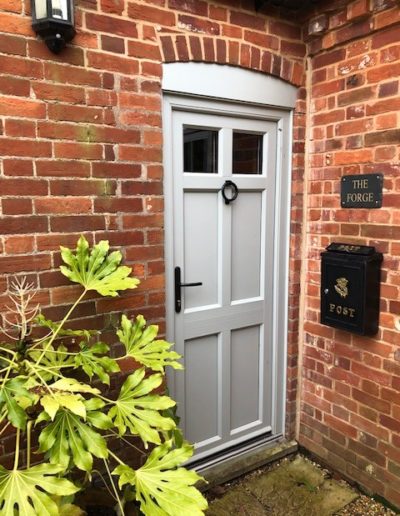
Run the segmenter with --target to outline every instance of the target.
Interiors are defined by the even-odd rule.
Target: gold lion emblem
[[[336,291],[342,298],[346,298],[348,295],[349,291],[347,286],[348,282],[347,278],[341,277],[336,279],[336,285],[334,285],[334,287]]]

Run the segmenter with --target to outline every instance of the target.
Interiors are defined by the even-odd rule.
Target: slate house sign
[[[363,175],[353,175],[343,176],[341,180],[341,208],[380,208],[382,205],[383,174],[365,174]]]

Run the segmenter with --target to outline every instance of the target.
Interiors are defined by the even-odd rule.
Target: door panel
[[[185,311],[218,303],[218,265],[219,261],[218,228],[219,211],[218,206],[218,196],[216,192],[188,191],[183,193],[184,199],[184,208],[183,212],[184,222],[184,282],[191,282],[202,281],[202,285],[195,288],[188,288],[183,291],[184,307]]]
[[[174,316],[176,350],[184,356],[185,374],[176,376],[174,393],[185,436],[196,444],[196,458],[202,458],[261,435],[271,433],[275,392],[273,381],[273,318],[274,308],[271,293],[274,289],[274,238],[278,124],[273,120],[172,110],[173,234],[173,265],[182,269],[182,283],[202,282],[202,286],[182,287],[182,310]],[[221,190],[227,180],[234,182],[238,189],[238,198],[227,205],[224,201]]]
[[[263,195],[259,192],[242,192],[235,203],[235,208],[232,212],[231,244],[232,269],[231,274],[232,296],[232,301],[244,301],[245,299],[259,297],[260,293],[262,277],[261,270],[261,265],[263,261],[262,244],[264,238],[262,221],[263,207]]]
[[[231,336],[231,378],[237,379],[242,378],[246,378],[246,388],[243,388],[242,382],[236,381],[231,382],[231,434],[235,434],[246,426],[257,424],[261,421],[260,404],[260,379],[261,347],[260,336],[261,338],[260,326],[254,326],[232,331]]]
[[[219,340],[219,336],[217,334],[205,336],[200,338],[187,340],[185,344],[185,410],[184,414],[185,434],[185,438],[192,442],[197,443],[211,439],[219,434],[219,420],[218,416],[219,410],[218,398],[214,395],[218,390],[219,349],[220,345]],[[198,389],[198,385],[203,385],[202,389]]]

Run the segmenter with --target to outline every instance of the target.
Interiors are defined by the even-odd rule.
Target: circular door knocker
[[[226,205],[228,205],[235,200],[238,196],[239,191],[238,188],[234,182],[230,180],[226,180],[221,189],[222,195],[224,199]],[[227,195],[227,191],[231,191],[231,195],[229,198]]]

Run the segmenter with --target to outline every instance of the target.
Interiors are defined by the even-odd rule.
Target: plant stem
[[[54,397],[54,393],[53,392],[47,383],[40,374],[37,370],[36,365],[29,363],[31,362],[25,361],[27,365],[31,370],[34,375],[38,377],[42,385],[43,386],[48,390],[50,395]],[[38,366],[39,368],[41,367],[39,366]]]
[[[30,468],[31,452],[31,430],[33,421],[31,420],[29,420],[27,424],[27,468]]]
[[[10,364],[6,373],[2,381],[3,385],[7,382],[9,375],[10,377],[11,369],[12,371],[14,364],[15,366],[15,361],[16,355],[14,355],[12,361],[6,360],[10,362]]]
[[[109,454],[121,465],[126,465],[121,459],[110,450],[108,450]]]
[[[121,511],[121,516],[125,516],[124,508],[123,507],[120,497],[116,488],[108,465],[107,460],[104,459],[104,463],[110,480],[112,487],[118,503],[119,507]]]
[[[19,428],[17,428],[16,438],[15,453],[14,464],[13,471],[16,471],[18,468],[19,460],[20,442],[20,432],[21,432]]]
[[[103,399],[102,400],[107,402],[108,403],[114,404],[116,403],[115,400],[112,400],[108,398],[101,395],[102,394],[100,394],[95,395],[99,398]]]
[[[72,306],[59,324],[57,328],[43,350],[36,362],[36,364],[39,364],[46,353],[56,338],[59,332],[65,323],[69,318],[76,307],[81,301],[86,294],[88,289],[84,289],[82,293]]]
[[[120,439],[125,442],[128,446],[132,447],[136,451],[142,454],[143,455],[147,455],[146,452],[145,452],[130,442],[125,438],[122,436],[120,436],[117,432],[113,432],[111,429],[111,433],[104,436],[105,438],[112,437],[116,437],[119,439]]]
[[[8,423],[4,426],[0,432],[0,438],[1,436],[7,429],[10,425],[12,423],[8,422],[6,422]]]
[[[0,346],[0,351],[12,354],[14,357],[17,353],[16,352],[7,348],[1,347]],[[8,360],[3,357],[2,356],[2,360]]]

